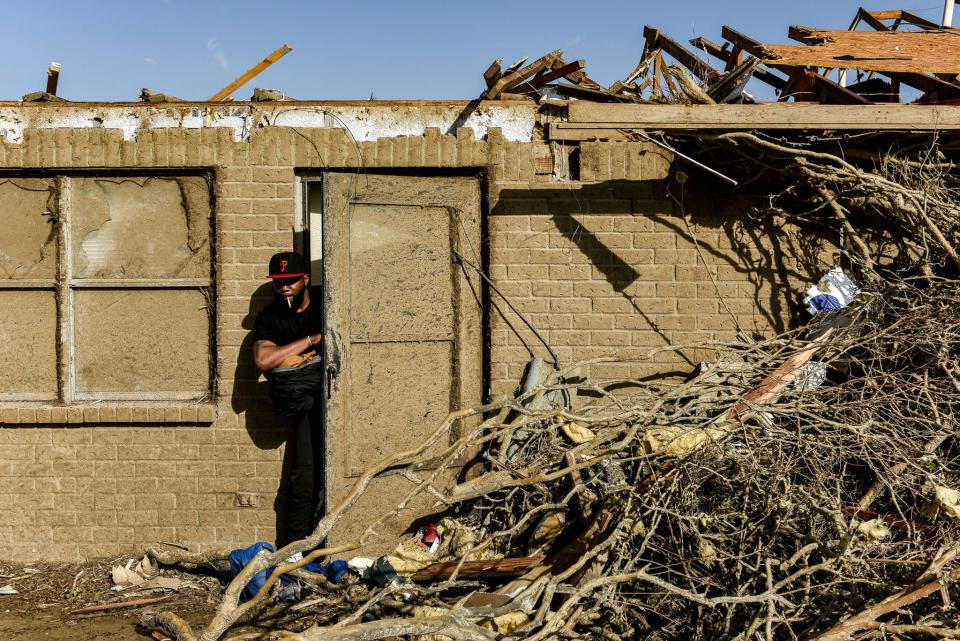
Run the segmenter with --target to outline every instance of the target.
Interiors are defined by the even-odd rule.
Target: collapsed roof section
[[[900,87],[909,86],[921,95],[914,101],[923,104],[960,102],[960,30],[941,26],[902,10],[868,11],[860,7],[848,30],[824,30],[795,25],[789,27],[787,36],[801,45],[764,44],[727,25],[721,29],[722,45],[702,36],[691,40],[688,47],[649,25],[644,30],[645,45],[641,61],[624,79],[604,88],[584,72],[585,61],[566,62],[559,49],[523,67],[526,57],[501,70],[502,59],[496,61],[483,73],[487,87],[483,99],[560,98],[620,103],[658,102],[696,104],[751,103],[756,101],[746,90],[747,82],[754,78],[772,87],[780,101],[865,105],[904,101]]]
[[[847,30],[827,30],[795,25],[789,27],[786,35],[800,45],[762,43],[728,25],[721,28],[721,44],[701,35],[683,44],[651,25],[644,28],[644,47],[639,63],[623,78],[606,87],[586,74],[584,60],[567,61],[559,49],[529,62],[527,56],[505,66],[502,58],[492,62],[483,73],[485,88],[478,100],[518,101],[577,100],[606,103],[730,104],[758,102],[746,89],[753,78],[771,87],[779,102],[863,105],[883,103],[960,104],[960,29],[944,27],[903,10],[868,11],[860,7]],[[231,102],[236,91],[291,50],[285,44],[215,94],[204,103]],[[46,90],[23,95],[23,102],[68,102],[56,94],[61,65],[53,63],[48,70]],[[174,96],[144,88],[139,98],[141,103],[158,104],[189,102]],[[250,102],[299,102],[276,90],[255,89]]]
[[[235,141],[248,141],[255,130],[266,127],[343,128],[358,142],[398,136],[421,136],[435,129],[447,135],[467,135],[482,139],[495,129],[509,142],[537,141],[650,140],[650,131],[708,130],[933,131],[960,129],[960,29],[942,27],[902,10],[868,11],[860,8],[846,31],[790,26],[787,34],[800,45],[764,44],[728,25],[721,28],[722,45],[702,36],[683,43],[648,25],[640,62],[622,79],[606,87],[587,74],[584,60],[567,61],[559,49],[530,62],[526,56],[506,66],[500,58],[483,71],[484,92],[473,101],[295,101],[279,91],[255,89],[252,100],[231,102],[230,95],[290,48],[281,47],[206,102],[190,102],[145,90],[136,103],[70,103],[55,95],[60,67],[54,63],[48,71],[47,91],[24,97],[23,103],[0,103],[0,143],[21,144],[26,129],[97,128],[121,130],[123,140],[135,140],[139,130],[175,128],[192,129],[229,128]],[[747,86],[754,79],[773,88],[778,102],[758,105]],[[907,106],[900,87],[910,87],[920,96]]]

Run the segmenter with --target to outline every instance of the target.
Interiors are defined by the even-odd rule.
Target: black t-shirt
[[[284,301],[276,300],[259,313],[255,321],[253,332],[254,341],[267,340],[281,346],[303,338],[309,335],[322,333],[322,292],[320,287],[309,287],[310,304],[304,312],[297,313],[295,309],[290,309]]]

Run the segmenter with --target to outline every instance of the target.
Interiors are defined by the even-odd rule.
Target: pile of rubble
[[[960,100],[960,30],[943,27],[903,10],[870,12],[860,8],[848,30],[826,30],[790,25],[787,36],[801,45],[763,44],[726,25],[721,29],[722,45],[703,37],[693,38],[687,47],[651,26],[644,27],[645,46],[639,64],[623,79],[605,88],[585,74],[583,59],[568,63],[557,50],[523,67],[526,57],[503,69],[498,59],[483,73],[487,88],[482,99],[575,99],[602,102],[675,102],[699,104],[753,103],[755,99],[744,89],[752,77],[774,89],[780,101],[863,105],[900,102],[902,85],[919,92],[918,104],[950,103]]]
[[[670,144],[727,172],[758,195],[754,216],[784,218],[842,234],[844,269],[834,269],[805,295],[810,315],[796,329],[768,339],[742,333],[735,342],[667,346],[644,357],[654,361],[667,350],[710,349],[714,355],[686,380],[583,380],[588,365],[620,360],[613,356],[556,370],[535,360],[516,397],[453,413],[423,442],[389,457],[364,473],[309,537],[280,550],[251,553],[227,587],[216,615],[199,638],[216,641],[234,626],[268,618],[290,640],[373,639],[400,636],[460,639],[635,638],[674,639],[867,639],[884,632],[903,638],[960,636],[954,601],[960,576],[960,449],[955,417],[960,405],[960,208],[949,145],[897,149],[890,140],[795,135],[776,140],[749,132],[672,138]],[[410,480],[409,492],[389,511],[364,517],[368,527],[355,542],[328,548],[323,544],[376,478],[389,474]],[[436,499],[437,514],[383,557],[336,562],[374,540],[383,523],[405,517],[409,502],[424,495]],[[198,637],[173,611],[145,615],[143,624],[184,641]],[[159,563],[210,563],[209,557],[157,545],[148,552]],[[467,453],[476,453],[478,475],[458,482],[453,474]],[[291,584],[300,584],[299,603],[283,606]],[[895,149],[882,156],[874,147]]]

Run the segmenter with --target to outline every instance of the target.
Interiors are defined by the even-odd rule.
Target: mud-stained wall
[[[76,388],[78,392],[108,395],[119,392],[156,392],[185,393],[200,399],[209,392],[209,329],[207,300],[203,292],[196,290],[176,290],[142,291],[93,289],[76,292],[76,312],[74,350],[76,361]]]
[[[564,362],[610,352],[637,354],[666,343],[735,337],[738,323],[746,333],[779,330],[791,321],[797,291],[824,265],[830,249],[800,231],[786,234],[776,221],[750,222],[722,187],[687,167],[690,178],[681,192],[671,157],[653,147],[636,143],[583,143],[577,153],[554,143],[509,141],[494,127],[481,139],[465,127],[448,136],[431,127],[421,135],[355,140],[342,128],[254,126],[242,142],[227,128],[181,129],[174,124],[164,129],[139,129],[134,137],[113,129],[48,129],[25,125],[16,145],[0,137],[0,221],[12,234],[0,234],[0,279],[51,279],[49,184],[13,178],[25,170],[97,170],[76,185],[75,198],[89,203],[72,238],[79,272],[99,277],[113,276],[118,257],[124,273],[189,279],[210,263],[214,268],[217,395],[187,402],[85,402],[65,406],[43,401],[0,404],[0,558],[7,560],[70,560],[120,554],[154,540],[169,540],[199,548],[235,546],[272,538],[285,497],[278,495],[288,426],[273,416],[266,390],[250,360],[250,331],[255,315],[270,298],[262,276],[271,253],[290,247],[298,215],[296,172],[341,169],[481,172],[485,176],[486,250],[492,280],[542,332]],[[110,318],[116,295],[83,290],[77,320],[82,378],[93,388],[118,384],[100,362],[123,363],[126,354],[144,352],[148,367],[131,364],[126,371],[145,390],[162,389],[168,380],[199,387],[203,372],[182,343],[204,335],[208,301],[190,289],[175,292],[188,300],[170,301],[164,291],[139,301],[137,316]],[[45,358],[56,350],[53,290],[0,291],[0,385],[5,390],[57,388]],[[545,349],[502,305],[490,310],[490,393],[511,392],[530,354],[546,355]],[[204,244],[190,185],[178,202],[171,183],[152,174],[158,168],[174,174],[207,171],[214,177],[214,237]],[[636,366],[629,375],[688,371],[701,354],[689,353]],[[144,339],[162,334],[168,343],[129,339],[138,334]],[[119,168],[136,179],[115,183]],[[389,447],[400,447],[403,436],[392,433]],[[38,191],[26,191],[3,181],[16,181]],[[104,330],[107,320],[116,325],[115,334]]]
[[[0,280],[20,286],[30,283],[38,287],[31,289],[0,289],[0,365],[0,402],[11,396],[36,400],[57,398],[56,348],[57,344],[57,319],[55,311],[55,294],[51,285],[56,274],[57,234],[53,222],[55,218],[55,182],[48,179],[0,178],[0,221],[3,231],[0,235]]]
[[[4,395],[49,400],[56,398],[57,390],[56,350],[57,342],[57,319],[54,293],[47,291],[0,291],[0,363],[5,363],[0,369],[0,387]]]
[[[54,211],[55,186],[52,180],[46,179],[12,178],[0,178],[0,217],[5,231],[0,238],[0,278],[25,280],[32,279],[53,279],[56,272],[56,231],[53,225],[55,216]]]

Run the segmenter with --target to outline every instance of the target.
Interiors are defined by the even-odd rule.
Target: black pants
[[[315,410],[304,412],[295,421],[294,431],[287,446],[293,448],[292,457],[293,461],[289,478],[287,517],[278,534],[277,546],[282,547],[290,543],[307,537],[313,532],[322,511],[323,491],[323,451],[322,412]]]

